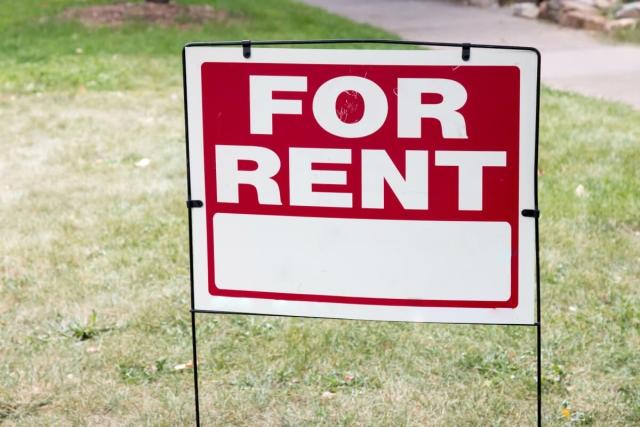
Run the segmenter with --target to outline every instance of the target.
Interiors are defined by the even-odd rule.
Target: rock
[[[560,2],[561,9],[564,11],[577,11],[581,12],[585,14],[590,14],[599,15],[600,13],[599,9],[595,5],[587,3],[577,0],[564,0]]]
[[[607,22],[607,18],[603,16],[592,15],[585,19],[583,23],[583,28],[587,30],[600,31],[605,30]]]
[[[548,15],[549,2],[547,1],[542,1],[539,5],[539,17],[544,17]]]
[[[587,14],[600,15],[600,10],[595,5],[595,0],[593,3],[589,0],[585,1],[577,0],[549,0],[546,5],[540,13],[542,17],[547,18],[560,23],[564,16],[570,11],[579,11]]]
[[[498,0],[464,0],[464,4],[470,5],[472,6],[484,8],[493,7],[498,7],[499,5]]]
[[[594,4],[599,10],[604,11],[608,11],[614,7],[617,3],[617,1],[615,0],[595,0]]]
[[[561,4],[561,0],[549,0],[544,2],[544,3],[540,8],[540,16],[554,21],[557,21],[562,12]]]
[[[622,18],[607,22],[606,27],[606,31],[615,31],[628,28],[633,28],[638,24],[638,20],[633,18]]]
[[[561,25],[574,28],[592,30],[604,30],[607,22],[605,17],[598,14],[593,14],[578,10],[571,10],[561,15],[557,22]]]
[[[624,4],[615,14],[615,19],[626,18],[640,18],[640,1],[635,1],[635,2]]]
[[[512,15],[532,19],[537,18],[540,12],[539,8],[536,4],[532,3],[515,3],[512,7]]]

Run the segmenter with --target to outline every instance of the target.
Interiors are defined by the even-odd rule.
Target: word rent
[[[289,147],[288,152],[288,203],[292,206],[327,207],[385,209],[384,190],[386,185],[391,189],[404,209],[429,210],[429,150],[404,150],[404,168],[398,168],[385,149]],[[391,140],[388,144],[403,144],[403,140],[422,138],[422,119],[434,119],[439,121],[442,139],[468,139],[464,115],[460,111],[467,101],[467,92],[464,86],[455,80],[439,78],[396,78],[397,112],[390,112],[387,97],[381,87],[370,79],[354,76],[340,76],[324,82],[314,93],[311,108],[315,121],[327,133],[345,140],[347,144],[357,147],[357,140],[372,135],[382,127],[390,114],[397,114],[397,140]],[[246,145],[215,145],[217,201],[221,203],[240,203],[240,185],[254,186],[259,205],[282,205],[281,188],[274,178],[281,170],[283,161],[276,152],[264,146]],[[302,115],[304,101],[295,98],[295,93],[307,92],[307,76],[292,76],[249,75],[249,95],[250,133],[256,135],[277,135],[277,121],[279,115]],[[507,163],[506,151],[436,150],[432,153],[435,167],[456,167],[458,182],[458,211],[479,211],[483,209],[483,169],[489,167],[505,167]],[[358,121],[350,123],[343,121],[336,110],[337,98],[344,92],[358,92],[364,104],[364,113]],[[342,186],[347,183],[349,173],[345,167],[352,164],[352,153],[354,149],[360,150],[360,189],[359,200],[353,193],[345,191],[320,191],[314,187],[320,185]],[[423,94],[437,94],[443,99],[437,103],[423,103]],[[255,167],[248,169],[240,165],[250,163]]]

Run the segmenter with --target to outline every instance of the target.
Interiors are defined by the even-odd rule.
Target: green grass
[[[81,87],[100,90],[159,89],[166,86],[179,84],[181,77],[181,59],[178,53],[185,43],[192,41],[238,40],[250,38],[254,40],[312,38],[398,38],[385,32],[366,25],[356,25],[344,19],[288,1],[264,0],[257,2],[250,0],[188,1],[180,0],[176,3],[207,3],[229,14],[229,20],[186,28],[160,27],[141,23],[128,25],[117,29],[100,27],[87,28],[76,22],[64,21],[59,15],[65,7],[107,1],[57,0],[0,0],[0,91],[26,93],[55,90],[76,90]]]
[[[632,28],[623,29],[615,32],[614,37],[616,40],[629,43],[640,44],[640,24],[638,24]]]
[[[0,166],[0,422],[9,425],[187,425],[193,422],[192,370],[173,368],[191,360],[183,121],[179,49],[183,42],[194,39],[352,37],[388,37],[372,28],[337,20],[317,10],[284,2],[220,2],[243,19],[228,29],[157,30],[136,26],[114,31],[90,30],[51,18],[43,27],[35,26],[41,16],[54,16],[69,1],[3,2],[0,11],[14,8],[13,18],[1,17],[0,115],[2,127]],[[531,426],[535,421],[535,337],[533,328],[489,326],[436,325],[273,318],[256,316],[204,315],[198,319],[203,425],[360,425]],[[627,107],[545,89],[542,95],[540,150],[540,182],[545,426],[588,425],[625,426],[640,424],[640,196],[640,113]],[[135,166],[141,158],[151,159],[147,167]],[[586,190],[582,196],[575,195],[579,184]]]

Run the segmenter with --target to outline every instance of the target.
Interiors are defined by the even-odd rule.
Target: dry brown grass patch
[[[185,27],[204,24],[208,22],[221,22],[228,21],[229,17],[227,12],[216,9],[209,5],[183,5],[171,3],[164,4],[144,2],[145,3],[125,3],[69,8],[62,13],[61,17],[66,20],[76,20],[88,27],[97,27],[101,26],[116,27],[129,23],[147,23],[167,27],[172,26]]]

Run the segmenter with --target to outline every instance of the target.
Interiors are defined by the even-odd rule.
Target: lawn
[[[640,44],[640,25],[636,25],[636,27],[627,29],[620,30],[614,33],[614,39],[624,42],[631,43]]]
[[[251,38],[394,37],[371,27],[359,25],[289,1],[212,1],[233,19],[203,26],[159,28],[139,23],[119,28],[89,28],[57,18],[65,7],[91,3],[71,0],[0,0],[0,177],[0,425],[188,425],[194,420],[191,360],[187,221],[180,50],[184,41]],[[391,323],[273,318],[256,316],[202,315],[198,324],[203,425],[531,426],[535,420],[535,339],[534,328]],[[628,107],[546,89],[542,94],[539,177],[541,217],[544,426],[587,425],[627,426],[640,424],[640,167],[640,113]]]

